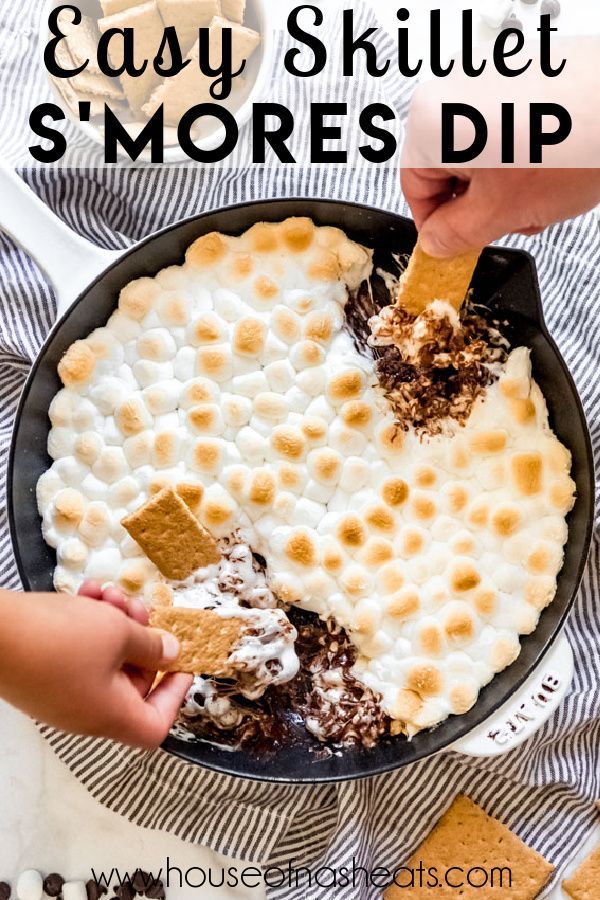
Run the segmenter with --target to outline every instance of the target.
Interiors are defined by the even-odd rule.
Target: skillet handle
[[[77,235],[55,216],[15,172],[0,161],[0,228],[27,252],[48,278],[55,292],[59,318],[68,309],[83,290],[121,254],[100,249]]]
[[[477,729],[449,748],[470,757],[494,757],[503,755],[521,745],[536,733],[553,715],[569,690],[574,674],[574,663],[573,652],[564,631],[542,662],[513,698]]]

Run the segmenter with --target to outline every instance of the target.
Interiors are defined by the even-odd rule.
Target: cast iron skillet
[[[403,738],[386,739],[373,749],[348,749],[324,759],[302,742],[265,759],[244,751],[233,752],[204,742],[189,743],[169,736],[164,749],[184,759],[227,774],[266,781],[310,783],[360,778],[393,770],[436,753],[461,739],[503,705],[535,669],[558,635],[575,598],[589,549],[593,518],[594,478],[591,447],[583,411],[572,379],[544,324],[534,260],[524,252],[491,248],[485,251],[475,277],[475,297],[509,320],[513,342],[531,347],[535,375],[548,401],[552,424],[562,442],[572,451],[578,495],[576,505],[569,517],[569,537],[564,567],[559,578],[556,600],[543,614],[537,631],[523,639],[520,658],[483,690],[475,707],[466,716],[450,718],[435,730],[421,733],[410,742]],[[156,274],[161,268],[181,263],[186,249],[197,237],[216,230],[237,235],[260,220],[277,221],[295,215],[311,216],[317,224],[339,226],[360,243],[377,248],[377,257],[384,262],[391,252],[410,253],[417,238],[413,223],[392,213],[339,201],[296,199],[241,204],[183,221],[145,240],[117,261],[87,289],[51,332],[30,374],[18,410],[10,455],[8,481],[8,515],[19,571],[26,590],[51,591],[55,554],[43,541],[34,492],[38,478],[51,464],[46,448],[49,429],[48,408],[60,385],[56,372],[60,357],[74,341],[105,324],[114,308],[120,289],[134,278]]]

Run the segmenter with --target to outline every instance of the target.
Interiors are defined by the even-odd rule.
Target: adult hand
[[[407,168],[402,171],[403,193],[411,208],[425,252],[435,257],[447,257],[473,250],[478,250],[509,233],[537,234],[550,225],[590,210],[600,202],[600,169],[485,169]]]

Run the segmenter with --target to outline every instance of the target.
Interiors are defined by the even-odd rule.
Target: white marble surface
[[[222,866],[230,866],[232,862],[204,848],[186,843],[168,834],[137,827],[97,803],[47,746],[32,722],[0,702],[0,880],[14,881],[23,868],[36,868],[45,874],[56,870],[70,879],[89,879],[91,867],[98,871],[108,871],[117,866],[124,872],[138,867],[155,872],[169,856],[172,864],[184,870],[197,867],[214,869],[213,881],[219,881]],[[169,900],[197,897],[203,900],[240,900],[247,897],[262,900],[263,890],[179,889],[176,884],[168,891]]]
[[[198,866],[219,871],[223,863],[222,858],[202,847],[188,845],[168,835],[138,828],[100,806],[53,755],[30,722],[19,714],[0,703],[0,879],[13,880],[23,868],[34,867],[44,871],[58,870],[71,878],[87,878],[91,867],[104,868],[141,866],[150,870],[169,856],[182,868]],[[444,36],[446,52],[454,52],[460,44],[460,9],[469,5],[461,0],[444,0],[443,4],[420,0],[405,3],[411,10],[417,42],[426,38],[427,12],[432,7],[443,7],[445,21]],[[563,33],[600,32],[600,5],[584,0],[564,0],[560,26]],[[171,900],[192,896],[212,900],[260,899],[262,891],[233,891],[225,889],[185,890],[174,888],[168,893]],[[393,30],[397,25],[395,12],[399,5],[386,0],[373,0],[382,24]],[[536,9],[515,1],[516,10],[533,34]],[[577,859],[582,858],[600,839],[600,827],[587,846],[580,848]],[[291,3],[286,0],[275,5],[282,22]],[[478,38],[484,42],[493,39],[493,32],[482,26]],[[558,887],[553,896],[554,900],[564,896]]]

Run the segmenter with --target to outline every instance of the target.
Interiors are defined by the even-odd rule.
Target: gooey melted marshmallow
[[[398,425],[378,384],[374,361],[361,355],[344,327],[347,298],[371,274],[372,254],[334,228],[316,228],[309,220],[293,219],[277,224],[258,224],[239,238],[213,234],[199,239],[187,252],[185,264],[130,283],[120,295],[118,308],[105,326],[71,347],[58,368],[65,387],[52,401],[49,451],[55,462],[39,481],[38,498],[45,540],[57,549],[56,588],[74,592],[86,577],[117,584],[130,594],[148,590],[161,576],[119,523],[165,484],[202,485],[198,516],[215,537],[226,541],[242,528],[248,546],[267,560],[266,583],[256,585],[256,606],[269,612],[272,596],[337,621],[359,651],[354,674],[382,697],[381,706],[409,735],[472,707],[481,688],[519,655],[519,636],[534,631],[541,612],[554,596],[567,536],[565,517],[574,503],[569,454],[551,432],[544,398],[532,378],[528,350],[513,351],[496,382],[478,399],[466,424],[430,438]],[[175,585],[178,603],[206,602],[206,589]],[[289,631],[277,650],[285,672],[292,672]]]

